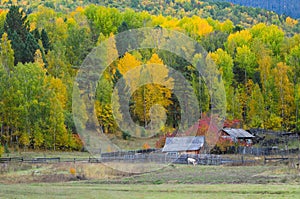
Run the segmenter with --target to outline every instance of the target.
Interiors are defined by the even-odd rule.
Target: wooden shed
[[[252,145],[252,140],[255,136],[252,135],[246,131],[242,129],[226,128],[224,128],[220,130],[220,136],[223,138],[229,138],[234,142],[243,142],[247,144],[248,145]]]
[[[203,150],[205,142],[205,137],[203,136],[186,136],[184,137],[167,137],[166,140],[165,144],[162,150],[163,152],[183,154],[199,154],[202,148]]]

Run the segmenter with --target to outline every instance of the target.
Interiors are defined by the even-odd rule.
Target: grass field
[[[16,163],[0,164],[0,198],[99,198],[112,199],[116,198],[121,199],[126,198],[166,198],[170,199],[175,198],[223,198],[300,198],[300,169],[291,168],[288,164],[277,163],[265,165],[261,164],[244,166],[233,166],[227,165],[215,166],[199,165],[195,166],[189,165],[173,165],[167,166],[154,172],[135,175],[114,170],[106,166],[99,163],[71,163],[60,162],[62,163],[35,164],[27,163]],[[47,154],[47,157],[51,156],[70,157],[75,154],[69,153],[64,154]],[[26,157],[35,157],[44,155],[37,153],[34,154],[26,153]],[[72,167],[77,171],[74,175],[69,171]],[[80,157],[87,157],[87,154],[79,154]],[[128,165],[120,164],[119,166],[130,166]]]
[[[229,198],[249,198],[253,199],[258,198],[299,198],[300,194],[299,185],[280,185],[230,184],[216,184],[212,185],[194,184],[180,184],[142,185],[126,185],[119,184],[115,185],[107,184],[93,184],[78,182],[68,182],[70,183],[40,184],[31,184],[27,185],[23,184],[11,185],[0,185],[1,193],[0,198],[80,198],[87,198],[120,199],[124,198],[128,199],[135,198],[151,198],[155,199],[160,198],[165,199],[200,198],[220,198],[224,199]]]

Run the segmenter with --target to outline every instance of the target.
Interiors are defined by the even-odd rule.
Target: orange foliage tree
[[[231,138],[224,137],[220,137],[216,144],[217,151],[218,151],[224,154],[225,152],[229,150],[229,147],[234,146],[234,143]]]

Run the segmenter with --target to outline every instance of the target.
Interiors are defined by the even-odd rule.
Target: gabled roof
[[[253,138],[256,137],[252,135],[246,131],[242,129],[241,129],[226,128],[222,129],[222,130],[232,137],[237,138]]]
[[[183,151],[196,150],[200,150],[201,146],[202,148],[204,144],[204,136],[187,136],[185,137],[168,137],[167,136],[165,145],[162,150],[164,152],[168,152]]]

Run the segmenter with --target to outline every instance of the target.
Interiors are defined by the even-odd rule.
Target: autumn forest
[[[248,8],[223,2],[192,0],[160,0],[152,1],[142,0],[120,1],[106,0],[101,2],[96,0],[72,1],[30,1],[2,1],[0,16],[0,147],[59,150],[81,150],[82,145],[74,124],[72,110],[72,96],[74,80],[83,61],[93,48],[100,45],[107,38],[127,30],[145,27],[159,27],[181,32],[197,41],[208,52],[208,56],[214,61],[223,80],[226,93],[226,123],[236,122],[242,128],[261,128],[279,131],[300,132],[300,28],[299,21],[288,16],[279,15],[273,12],[256,8]],[[203,81],[192,64],[170,52],[156,49],[143,49],[125,53],[113,62],[99,81],[95,98],[95,108],[99,125],[105,134],[117,134],[121,131],[116,123],[112,112],[111,95],[118,79],[125,75],[127,71],[143,64],[165,64],[180,72],[190,83],[198,99],[202,117],[206,117],[210,111],[210,97]],[[147,126],[150,122],[149,108],[158,103],[166,110],[166,123],[162,130],[162,134],[173,132],[178,126],[177,118],[181,116],[178,101],[172,90],[156,84],[147,84],[138,89],[131,97],[130,112],[133,120],[140,126]],[[160,71],[160,75],[170,73],[170,71]],[[126,132],[121,133],[126,140]]]

